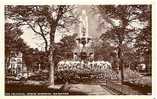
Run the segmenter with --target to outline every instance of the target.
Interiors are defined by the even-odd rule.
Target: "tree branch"
[[[30,24],[27,22],[27,24],[33,31],[34,32],[40,35],[43,35],[41,33],[35,30],[35,27],[34,27]]]

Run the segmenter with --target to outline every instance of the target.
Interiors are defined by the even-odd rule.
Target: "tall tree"
[[[55,48],[55,41],[54,43],[55,35],[56,31],[62,27],[64,28],[65,27],[70,26],[75,22],[77,21],[74,14],[73,13],[73,6],[65,5],[54,5],[50,6],[46,5],[33,5],[23,6],[19,5],[17,6],[6,6],[6,16],[11,19],[16,21],[20,24],[24,25],[28,25],[36,34],[38,34],[44,39],[45,43],[45,48],[46,52],[48,47],[49,49],[49,56],[50,74],[49,81],[51,85],[54,85],[54,62],[53,55]],[[48,35],[48,38],[46,38],[46,35]],[[47,42],[49,42],[49,48]]]
[[[10,57],[11,51],[17,51],[15,50],[22,51],[22,47],[26,45],[24,44],[23,40],[19,37],[24,33],[22,31],[16,24],[12,23],[5,23],[5,62],[6,66],[9,66]]]
[[[136,39],[135,48],[137,49],[136,52],[137,56],[143,57],[144,58],[144,62],[142,63],[146,64],[146,71],[149,73],[151,73],[151,64],[152,48],[152,15],[151,17],[152,13],[151,10],[151,6],[146,6],[142,8],[143,13],[141,15],[139,18],[141,21],[146,21],[148,22],[147,26],[143,29],[142,28],[141,33],[139,33]]]
[[[121,81],[123,84],[124,76],[123,71],[124,65],[124,61],[123,59],[124,55],[123,51],[124,49],[123,45],[125,44],[129,44],[129,42],[132,42],[133,44],[133,41],[139,32],[136,32],[140,30],[140,29],[141,28],[135,27],[140,24],[140,26],[145,26],[144,24],[149,20],[140,20],[142,16],[144,18],[143,14],[146,9],[149,5],[99,5],[98,8],[103,17],[106,21],[108,23],[111,25],[111,29],[105,33],[103,35],[104,38],[109,38],[117,47],[117,53],[119,61],[119,65],[121,72]],[[132,25],[135,24],[135,26]]]

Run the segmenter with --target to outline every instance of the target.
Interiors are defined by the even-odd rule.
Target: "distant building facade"
[[[27,72],[27,70],[26,66],[23,61],[23,53],[19,51],[11,51],[10,58],[9,66],[7,66],[7,68],[8,74],[17,76],[17,75],[21,74],[21,75]]]

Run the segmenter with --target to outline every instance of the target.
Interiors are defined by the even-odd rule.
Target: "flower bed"
[[[152,85],[152,81],[151,76],[144,76],[139,73],[135,71],[133,71],[129,69],[125,69],[124,74],[124,79],[125,77],[124,82],[124,84],[129,86],[136,90],[138,90],[144,94],[151,93]]]

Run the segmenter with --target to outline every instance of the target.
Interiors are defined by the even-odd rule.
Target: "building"
[[[10,58],[9,66],[7,67],[7,71],[9,72],[6,72],[10,75],[17,76],[21,75],[22,76],[25,72],[26,74],[27,70],[26,66],[23,61],[23,53],[19,51],[11,51]]]

